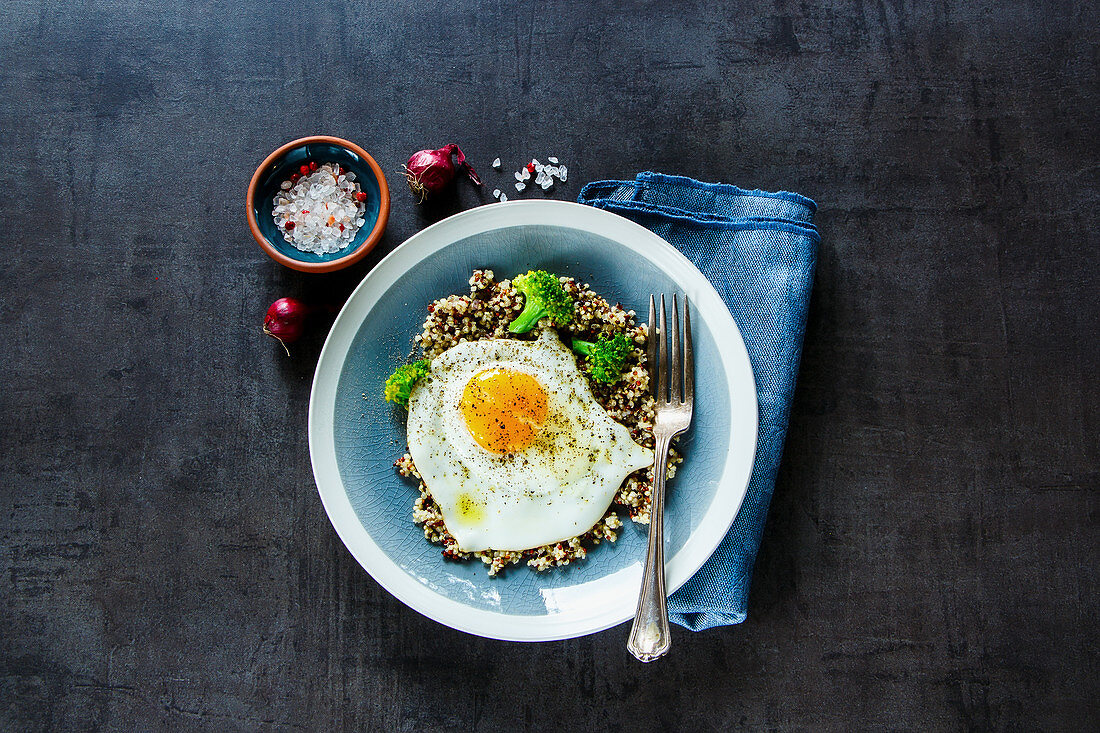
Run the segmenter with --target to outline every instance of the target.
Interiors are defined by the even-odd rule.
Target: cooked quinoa
[[[652,466],[632,473],[624,480],[604,517],[587,532],[569,540],[519,552],[489,550],[472,553],[461,552],[454,537],[448,532],[439,508],[414,465],[408,451],[394,463],[399,474],[418,483],[419,493],[413,504],[413,522],[422,525],[426,539],[442,546],[445,558],[463,561],[475,556],[488,566],[488,573],[493,576],[507,566],[525,560],[530,567],[540,571],[585,558],[589,549],[605,540],[614,542],[622,522],[618,514],[624,510],[637,525],[650,523],[650,497],[653,475]],[[564,291],[574,299],[574,316],[572,322],[559,330],[563,337],[582,336],[589,340],[624,332],[634,343],[620,379],[611,385],[589,380],[594,397],[612,418],[627,427],[635,443],[654,449],[653,426],[654,402],[649,393],[649,378],[646,362],[647,325],[635,323],[635,312],[609,303],[586,285],[568,277],[560,277]],[[529,341],[537,336],[538,329],[520,336],[508,332],[508,326],[523,310],[524,298],[507,280],[496,281],[492,270],[473,270],[469,295],[453,295],[430,302],[418,341],[425,358],[433,358],[461,342],[495,338],[517,338]],[[673,476],[682,458],[674,446],[669,453],[668,478]]]

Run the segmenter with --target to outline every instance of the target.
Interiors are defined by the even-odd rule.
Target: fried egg
[[[408,407],[408,443],[411,456],[432,497],[440,507],[446,526],[463,551],[531,549],[581,535],[602,518],[627,474],[653,464],[653,451],[632,441],[628,428],[612,419],[595,400],[572,352],[547,328],[534,342],[502,339],[493,339],[459,343],[432,360],[430,371],[412,390]]]

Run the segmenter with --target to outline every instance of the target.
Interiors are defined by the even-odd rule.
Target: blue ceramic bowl
[[[579,204],[535,200],[483,206],[449,218],[418,233],[381,261],[356,289],[334,323],[318,362],[310,401],[309,442],[315,476],[324,506],[338,534],[362,566],[385,588],[413,609],[454,628],[493,638],[530,641],[557,639],[591,633],[633,617],[646,550],[647,529],[626,518],[617,542],[597,545],[582,562],[540,573],[519,563],[490,578],[481,561],[455,562],[443,558],[438,547],[427,542],[411,515],[417,487],[396,474],[392,463],[405,451],[405,412],[384,401],[382,393],[386,376],[412,352],[429,302],[452,293],[468,293],[471,269],[490,267],[501,280],[535,267],[575,276],[612,301],[636,310],[644,319],[650,293],[682,293],[691,301],[696,363],[696,395],[694,425],[681,442],[686,458],[669,484],[665,524],[667,586],[670,593],[692,576],[723,539],[741,504],[752,467],[757,433],[756,395],[752,371],[740,333],[724,303],[704,276],[682,255],[655,234],[619,216]]]
[[[306,272],[329,272],[349,266],[364,257],[380,239],[387,224],[389,212],[389,191],[382,171],[374,159],[360,147],[346,140],[329,136],[313,136],[296,140],[281,147],[268,156],[257,169],[250,182],[247,195],[246,213],[252,234],[263,249],[275,260],[291,268]],[[353,172],[362,190],[368,194],[364,224],[350,244],[338,252],[321,255],[301,251],[289,243],[274,222],[272,214],[274,197],[280,189],[280,184],[310,161],[320,164],[336,163]]]

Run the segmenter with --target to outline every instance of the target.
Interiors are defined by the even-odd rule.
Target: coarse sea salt
[[[521,193],[535,184],[544,191],[548,191],[555,186],[556,180],[564,183],[567,179],[567,168],[554,156],[548,156],[548,164],[543,164],[537,159],[533,158],[514,173],[516,191]],[[493,193],[496,198],[503,200],[508,200],[503,195],[497,196],[499,189]]]
[[[367,195],[362,192],[354,174],[333,163],[325,163],[309,173],[283,182],[273,201],[273,219],[286,241],[299,250],[321,255],[338,252],[349,245],[365,222],[366,202]]]

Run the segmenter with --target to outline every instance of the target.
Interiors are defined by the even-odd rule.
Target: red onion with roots
[[[453,154],[459,169],[463,169],[471,180],[478,185],[483,184],[467,160],[457,144],[449,144],[437,150],[422,150],[412,154],[404,168],[405,174],[410,190],[419,197],[418,203],[422,202],[429,196],[440,192],[452,181],[456,174],[456,168],[452,160]]]
[[[289,355],[289,350],[285,344],[295,342],[302,335],[306,318],[314,309],[301,301],[293,298],[285,297],[274,302],[269,308],[264,319],[263,332],[279,341]]]

